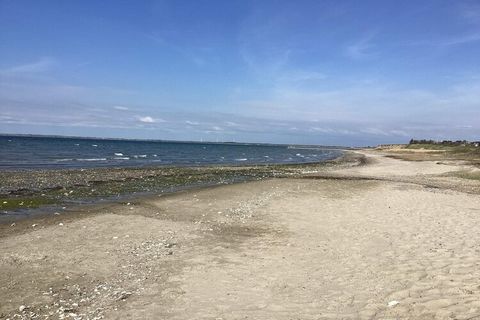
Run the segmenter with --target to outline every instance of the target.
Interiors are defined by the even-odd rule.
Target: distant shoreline
[[[342,146],[317,145],[313,144],[291,144],[269,143],[246,142],[224,141],[210,141],[188,140],[179,140],[157,139],[146,139],[124,138],[100,137],[79,136],[57,135],[28,134],[18,134],[0,133],[0,137],[10,137],[33,138],[70,139],[94,140],[111,141],[125,141],[148,142],[179,143],[177,144],[214,144],[237,145],[270,146],[285,146],[306,147],[310,147],[340,149],[355,149],[354,147]]]

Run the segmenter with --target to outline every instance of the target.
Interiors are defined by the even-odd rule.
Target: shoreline
[[[413,161],[393,159],[373,150],[362,150],[354,156],[355,161],[328,166],[322,170],[304,170],[302,175],[275,178],[182,191],[166,195],[152,195],[127,203],[85,205],[73,213],[23,220],[12,227],[0,223],[0,268],[1,296],[0,319],[25,319],[39,317],[53,319],[130,319],[147,318],[170,319],[290,319],[294,317],[305,319],[359,319],[420,318],[424,319],[471,318],[480,315],[479,251],[480,235],[480,181],[457,178],[450,173],[471,168],[459,162]]]
[[[40,214],[46,215],[64,211],[66,206],[75,208],[88,204],[93,205],[97,203],[112,203],[124,201],[135,201],[136,198],[143,197],[158,193],[167,194],[184,190],[246,182],[268,178],[298,176],[313,170],[324,170],[328,167],[354,163],[361,160],[350,151],[342,150],[342,154],[337,158],[320,162],[289,164],[271,164],[224,166],[217,165],[188,167],[184,166],[156,166],[127,168],[121,167],[77,169],[43,169],[2,171],[4,181],[0,187],[0,224],[10,223]]]

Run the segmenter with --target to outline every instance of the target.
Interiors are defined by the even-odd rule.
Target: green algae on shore
[[[219,167],[215,166],[207,167],[160,167],[138,168],[111,168],[68,170],[48,170],[5,172],[3,179],[4,183],[0,192],[1,201],[0,208],[4,213],[17,210],[38,208],[47,205],[69,206],[104,199],[117,200],[127,196],[136,195],[146,195],[156,193],[170,192],[187,188],[225,184],[269,178],[277,178],[298,176],[313,170],[321,170],[326,167],[347,162],[358,162],[358,158],[346,156],[339,159],[320,163],[304,164],[241,166]]]
[[[5,197],[0,198],[0,210],[9,211],[7,210],[28,209],[37,208],[42,206],[49,205],[53,205],[57,202],[53,199],[44,197],[21,197],[17,198],[9,197],[5,198]]]

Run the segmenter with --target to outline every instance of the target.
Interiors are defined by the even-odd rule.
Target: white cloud
[[[154,123],[158,122],[158,121],[150,116],[138,116],[137,118],[140,122],[147,123]]]
[[[187,120],[184,122],[189,125],[193,125],[195,126],[201,124],[198,122]]]

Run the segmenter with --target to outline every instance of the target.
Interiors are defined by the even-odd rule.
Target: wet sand
[[[378,152],[361,151],[367,155],[363,165],[334,168],[319,172],[306,172],[294,178],[278,178],[181,192],[165,196],[155,195],[132,202],[85,207],[75,214],[63,214],[47,219],[20,221],[15,226],[1,229],[0,248],[0,318],[21,319],[370,319],[480,319],[480,210],[479,181],[449,176],[450,172],[475,169],[462,162],[406,161],[389,158]]]

